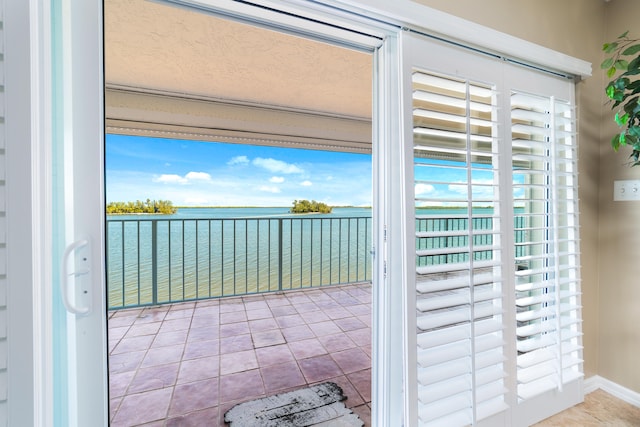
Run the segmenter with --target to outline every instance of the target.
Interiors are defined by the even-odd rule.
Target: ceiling
[[[116,88],[127,91],[160,93],[171,96],[224,100],[242,104],[257,104],[265,106],[370,120],[371,115],[372,57],[370,53],[361,52],[220,18],[188,9],[142,0],[105,0],[105,78],[107,88]],[[107,98],[107,116],[109,116],[109,102]]]

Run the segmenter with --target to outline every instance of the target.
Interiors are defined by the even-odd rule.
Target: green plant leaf
[[[612,57],[604,60],[600,65],[601,69],[607,69],[612,66],[614,61]]]
[[[629,67],[628,71],[627,71],[623,74],[620,76],[630,76],[640,74],[640,68],[633,68]]]
[[[631,135],[635,136],[636,138],[640,137],[640,126],[631,126],[627,131],[628,134]]]
[[[620,146],[619,139],[619,134],[618,136],[617,134],[613,136],[611,140],[611,145],[614,150],[615,151],[617,152],[618,151]]]
[[[616,69],[614,65],[607,70],[607,75],[609,78],[614,77],[612,76],[616,73]]]
[[[623,108],[626,113],[630,114],[634,112],[638,105],[638,97],[633,97],[626,102]]]
[[[624,115],[620,116],[619,113],[616,113],[615,115],[615,119],[616,123],[620,126],[622,126],[626,125],[629,119],[629,113],[625,113]]]
[[[614,66],[619,70],[627,70],[629,65],[629,64],[626,60],[622,59],[618,59],[620,60],[615,61]]]
[[[625,133],[624,131],[619,134],[619,145],[626,145],[626,131]]]
[[[620,39],[624,38],[628,35],[629,31],[628,29],[627,31],[626,31],[622,34],[619,36],[618,35],[618,39]]]
[[[618,44],[617,42],[613,42],[613,43],[604,44],[603,49],[606,53],[610,53],[614,51],[615,51],[618,46]]]
[[[624,92],[624,91],[616,89],[614,89],[614,91],[612,99],[618,102],[616,104],[615,106],[619,105],[619,103],[623,102],[626,98],[627,97]]]
[[[628,78],[624,77],[620,77],[613,82],[614,87],[619,90],[624,90],[630,84],[630,80]]]
[[[637,56],[637,57],[630,61],[628,69],[635,69],[639,68],[640,64],[640,55]]]
[[[615,89],[614,85],[611,83],[606,87],[605,91],[609,99],[614,99]]]
[[[632,55],[637,53],[640,52],[640,44],[635,44],[637,45],[633,45],[625,49],[622,53],[622,55]]]

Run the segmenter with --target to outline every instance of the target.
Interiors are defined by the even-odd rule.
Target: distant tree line
[[[112,202],[106,205],[106,210],[107,214],[136,214],[140,213],[157,214],[174,214],[177,210],[177,208],[173,206],[172,202],[167,200],[152,200],[148,199],[145,201],[136,200],[135,202]]]
[[[293,205],[289,212],[297,214],[302,213],[331,213],[332,207],[326,204],[321,202],[317,202],[314,200],[310,201],[306,200],[294,200]]]

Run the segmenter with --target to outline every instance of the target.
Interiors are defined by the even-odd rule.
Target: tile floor
[[[536,427],[622,427],[635,427],[640,426],[640,408],[621,400],[602,390],[599,389],[586,395],[584,402],[562,412],[541,422],[534,425]]]
[[[112,426],[224,426],[224,413],[237,403],[326,381],[336,382],[349,398],[344,402],[370,426],[371,377],[371,284],[356,284],[281,293],[191,302],[141,309],[120,310],[109,313],[109,336],[110,406]]]

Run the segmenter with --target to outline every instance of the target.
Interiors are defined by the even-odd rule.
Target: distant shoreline
[[[173,206],[177,209],[291,209],[291,206]],[[419,210],[467,210],[467,207],[453,206],[421,206],[414,209]],[[167,215],[162,213],[139,212],[137,213],[132,212],[130,213],[109,213],[109,215]],[[332,206],[332,208],[339,208],[372,209],[372,206],[360,206],[344,205],[342,206]],[[490,205],[482,207],[477,207],[477,209],[491,209]],[[313,214],[319,212],[310,212]]]
[[[183,209],[231,209],[229,208],[238,209],[257,209],[274,208],[291,209],[291,206],[175,206],[176,208]],[[371,209],[371,206],[358,206],[344,205],[342,206],[330,206],[333,208],[354,208]]]
[[[274,209],[291,209],[291,206],[173,206],[178,209]],[[416,210],[466,210],[468,207],[450,206],[423,206],[419,207],[416,207]],[[109,213],[109,215],[165,215],[161,213],[147,213],[143,212],[137,213]],[[332,206],[332,208],[346,208],[369,209],[373,208],[370,206],[362,206],[345,205],[341,206]],[[485,207],[478,207],[481,209],[490,208],[492,207],[487,206]],[[316,211],[311,213],[317,213]]]

